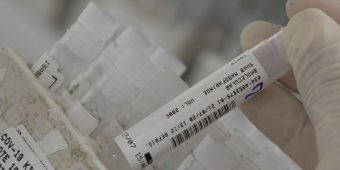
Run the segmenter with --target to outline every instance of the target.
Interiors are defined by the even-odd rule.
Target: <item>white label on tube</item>
[[[267,75],[265,71],[254,55],[250,53],[244,53],[208,77],[185,92],[131,128],[119,135],[115,140],[133,169],[142,169],[153,162],[153,161],[184,142],[203,129],[233,109],[239,104],[251,97],[264,88],[267,84]]]
[[[59,66],[58,65],[47,53],[44,53],[32,67],[32,69],[36,77],[39,78],[40,75],[46,70],[57,70]]]
[[[64,80],[64,76],[58,72],[58,65],[48,54],[44,54],[32,67],[32,73],[33,71],[35,77],[47,88],[51,90],[56,91],[62,84]]]

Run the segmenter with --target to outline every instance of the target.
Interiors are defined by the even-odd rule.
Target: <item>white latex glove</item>
[[[242,108],[245,113],[252,122],[270,138],[276,143],[304,169],[314,169],[318,162],[317,169],[323,170],[332,169],[339,169],[340,165],[340,28],[338,24],[340,20],[340,2],[335,0],[297,0],[287,2],[287,11],[288,15],[291,19],[284,31],[284,43],[286,47],[287,55],[297,81],[297,87],[292,73],[288,73],[285,77],[279,81],[289,89],[294,90],[298,89],[303,99],[303,106],[286,89],[276,85],[272,85],[262,93],[244,104]],[[260,41],[266,38],[278,30],[278,26],[262,22],[257,22],[248,26],[244,31],[241,38],[242,46],[248,48]],[[314,9],[305,9],[312,7],[322,9],[324,12]],[[317,156],[316,154],[314,132],[316,139]],[[259,109],[259,105],[264,106]]]
[[[313,9],[309,9],[296,14],[290,21],[284,34],[284,41],[286,48],[288,59],[293,69],[299,91],[303,99],[306,110],[314,125],[317,143],[318,157],[319,155],[318,169],[340,169],[340,27],[336,22],[320,10]]]

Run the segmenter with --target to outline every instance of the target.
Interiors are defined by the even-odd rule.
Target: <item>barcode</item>
[[[212,113],[204,118],[200,121],[194,124],[190,127],[174,137],[171,140],[173,147],[176,147],[193,136],[193,135],[197,133],[209,125],[214,122],[218,119],[223,116],[231,110],[237,107],[235,101],[230,101],[232,102],[228,103],[222,107]]]

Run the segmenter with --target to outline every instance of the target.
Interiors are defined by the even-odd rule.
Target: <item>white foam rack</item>
[[[4,130],[10,127],[24,126],[55,169],[85,170],[96,169],[110,169],[125,170],[114,164],[114,153],[111,154],[113,138],[145,117],[187,89],[187,85],[180,77],[185,71],[185,65],[162,48],[153,44],[140,32],[131,27],[123,27],[112,17],[95,4],[91,2],[64,36],[29,69],[20,57],[9,48],[1,49],[0,56],[0,129]],[[239,110],[235,110],[157,161],[146,169],[169,170],[192,170],[196,169],[213,170],[243,169],[241,170],[270,169],[282,170],[287,169],[293,170],[301,169],[276,146],[256,129],[242,114]]]

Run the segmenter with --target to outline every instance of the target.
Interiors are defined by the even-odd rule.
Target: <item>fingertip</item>
[[[291,18],[296,14],[306,9],[311,8],[316,8],[321,10],[336,21],[338,23],[340,23],[340,10],[339,12],[340,6],[340,1],[336,0],[288,0],[286,4],[286,12],[288,17]]]
[[[260,42],[268,38],[280,30],[281,26],[267,22],[263,21],[256,21],[247,25],[243,30],[240,37],[241,46],[243,50],[247,50],[251,48]]]
[[[294,21],[295,20],[309,21],[320,22],[320,21],[322,22],[326,20],[328,20],[329,17],[321,10],[317,8],[307,8],[295,14],[294,13],[294,17],[292,17],[289,23]]]
[[[291,53],[299,53],[303,54],[308,52],[312,52],[319,49],[328,44],[339,39],[338,30],[339,30],[338,25],[336,22],[322,11],[318,9],[314,8],[310,8],[300,12],[296,14],[292,17],[284,31],[284,43],[286,47],[288,56],[296,56]]]

